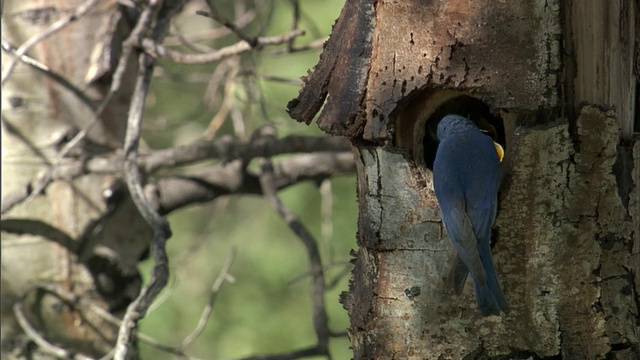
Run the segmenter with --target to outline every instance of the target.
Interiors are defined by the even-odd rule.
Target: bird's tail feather
[[[486,275],[486,284],[482,284],[474,279],[474,289],[479,310],[483,316],[494,315],[498,315],[501,311],[508,314],[510,310],[508,304],[500,286],[493,263],[490,248],[480,255]]]
[[[459,256],[456,256],[456,261],[451,270],[449,277],[453,287],[457,295],[461,294],[464,288],[469,272],[465,264]]]

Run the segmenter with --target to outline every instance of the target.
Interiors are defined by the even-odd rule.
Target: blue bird
[[[472,276],[478,309],[483,316],[498,315],[501,311],[508,313],[509,307],[499,284],[493,262],[490,244],[491,232],[497,213],[497,196],[501,179],[500,160],[492,139],[481,131],[470,119],[456,115],[447,115],[437,125],[437,135],[439,143],[436,153],[433,169],[435,195],[440,205],[442,220],[458,255],[458,263],[455,267],[456,274],[454,279],[456,290],[460,292],[469,272]]]

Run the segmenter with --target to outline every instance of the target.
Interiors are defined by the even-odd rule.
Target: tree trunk
[[[98,357],[103,356],[113,347],[118,327],[106,320],[88,301],[117,315],[138,294],[141,283],[136,265],[141,255],[148,249],[150,230],[129,199],[122,181],[111,175],[88,175],[78,179],[54,180],[40,197],[37,193],[49,170],[59,173],[65,170],[65,159],[58,159],[58,154],[80,130],[87,128],[108,91],[121,50],[118,46],[128,34],[136,16],[135,11],[118,6],[116,1],[15,1],[3,2],[2,26],[3,46],[3,80],[16,48],[32,37],[51,32],[51,35],[36,43],[26,54],[49,68],[39,69],[19,61],[2,85],[2,194],[15,196],[2,207],[2,358],[66,356],[75,352]],[[126,126],[127,112],[137,69],[134,61],[129,61],[121,85],[89,133],[67,156],[69,161],[121,147]],[[58,21],[70,20],[70,24],[57,32],[51,31]],[[21,203],[12,201],[28,195],[34,196]],[[37,338],[28,330],[35,330],[44,337]],[[83,296],[80,302],[75,296]]]
[[[534,1],[518,4],[489,1],[383,1],[347,2],[314,72],[307,79],[299,97],[288,105],[292,117],[309,122],[318,109],[317,93],[330,96],[317,122],[329,133],[352,137],[358,167],[359,245],[350,290],[342,299],[351,319],[350,335],[356,359],[461,359],[490,358],[637,359],[640,355],[639,261],[640,237],[640,144],[633,138],[637,81],[633,76],[637,8],[627,2],[580,2]],[[489,131],[506,149],[498,217],[494,229],[493,252],[499,278],[511,307],[509,315],[482,317],[477,310],[471,285],[467,285],[460,297],[454,294],[449,274],[456,257],[440,221],[430,168],[438,144],[434,138],[434,124],[449,112],[467,116]],[[339,74],[328,74],[326,68],[336,69]]]

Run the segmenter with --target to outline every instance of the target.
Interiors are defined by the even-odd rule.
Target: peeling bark
[[[325,131],[333,135],[358,136],[362,133],[363,120],[360,111],[364,97],[364,86],[367,80],[371,49],[371,32],[373,25],[373,4],[366,0],[347,1],[333,29],[332,34],[324,46],[324,50],[313,72],[303,79],[304,85],[297,98],[289,102],[287,109],[291,117],[309,124],[324,104],[324,108],[318,118],[318,126]]]

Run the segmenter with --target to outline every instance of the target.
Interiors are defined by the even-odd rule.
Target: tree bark
[[[351,319],[350,335],[356,359],[462,359],[491,358],[635,359],[640,356],[639,250],[640,246],[640,144],[633,137],[636,91],[633,74],[636,7],[624,2],[582,2],[534,1],[517,4],[488,1],[379,1],[348,2],[347,7],[361,11],[359,15],[343,10],[314,73],[307,77],[299,98],[289,104],[291,115],[304,122],[314,116],[303,108],[315,94],[327,93],[329,99],[317,121],[327,132],[352,138],[358,168],[359,244],[350,290],[341,297]],[[512,313],[482,318],[476,309],[472,287],[467,285],[461,297],[454,295],[449,273],[456,257],[440,221],[429,168],[437,146],[433,134],[434,124],[446,113],[462,114],[485,126],[506,149],[498,218],[494,230],[494,261]],[[368,68],[350,67],[351,74],[334,77],[321,69],[339,63],[366,64]],[[346,16],[368,24],[355,36],[340,26]],[[342,90],[329,86],[341,78],[367,78],[365,86],[356,81],[345,82]],[[372,51],[352,52],[353,47],[368,48]],[[343,104],[360,104],[356,111]],[[341,59],[348,54],[356,59]]]
[[[59,179],[51,182],[43,195],[37,196],[40,189],[24,186],[37,177],[42,185],[51,166],[61,167],[82,157],[102,154],[109,150],[121,147],[126,126],[127,113],[137,66],[130,60],[119,88],[85,138],[64,158],[57,158],[60,152],[82,129],[87,129],[108,91],[122,49],[118,47],[128,34],[136,15],[131,10],[123,11],[116,1],[39,1],[3,2],[2,26],[3,42],[2,63],[4,76],[17,48],[30,38],[44,34],[51,34],[35,44],[26,55],[47,66],[41,69],[19,61],[2,85],[2,193],[7,194],[21,191],[33,195],[29,200],[12,207],[3,203],[2,237],[2,357],[48,358],[70,356],[75,353],[98,357],[104,356],[114,345],[118,327],[104,318],[89,302],[117,315],[138,294],[141,283],[136,265],[150,243],[150,230],[129,198],[122,182],[112,175],[90,175],[75,179]],[[70,293],[83,299],[75,299],[61,295]],[[51,30],[66,22],[58,31]]]

